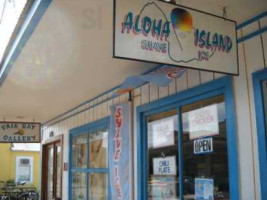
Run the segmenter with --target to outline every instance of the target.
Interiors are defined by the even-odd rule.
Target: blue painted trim
[[[262,81],[267,80],[267,69],[253,73],[253,77],[254,97],[255,102],[256,118],[257,127],[258,141],[259,162],[260,178],[261,192],[261,196],[262,200],[267,200],[267,139],[265,134],[267,130],[267,128],[265,125],[265,120],[267,116],[265,116],[264,111],[264,102],[262,90]]]
[[[145,104],[141,106],[138,107],[137,110],[138,113],[150,111],[154,109],[157,109],[165,106],[169,106],[172,104],[182,101],[187,100],[193,97],[199,96],[200,95],[204,95],[209,92],[214,90],[217,95],[216,90],[224,88],[229,78],[231,77],[227,76],[228,78],[225,77],[212,81],[212,84],[208,84],[206,87],[207,84],[204,84],[200,86],[187,90],[171,96],[170,97],[166,97],[154,102]],[[172,106],[170,107],[174,107],[176,106]]]
[[[18,57],[20,54],[23,48],[33,33],[39,22],[42,17],[49,6],[52,0],[38,0],[40,1],[35,1],[29,11],[23,24],[18,33],[18,35],[13,43],[10,51],[5,59],[3,63],[3,65],[0,71],[0,87],[1,87],[3,83],[15,62]]]
[[[220,95],[224,95],[226,108],[227,137],[228,157],[229,177],[230,195],[230,199],[235,200],[239,200],[239,184],[238,161],[237,147],[236,132],[236,119],[234,102],[233,87],[232,78],[228,76],[202,85],[157,101],[140,106],[137,109],[137,193],[138,191],[137,200],[145,200],[147,193],[147,167],[146,163],[147,161],[146,140],[147,142],[146,134],[144,134],[146,130],[146,120],[147,116],[160,112],[163,112],[175,108],[181,109],[181,106],[191,104],[191,103]],[[180,176],[182,178],[182,173],[183,165],[182,160],[179,160],[179,164]],[[178,147],[179,159],[182,159],[182,147],[179,142],[180,147]],[[182,199],[183,186],[179,186],[180,194],[180,199]],[[179,134],[181,134],[181,121],[177,124],[179,124]],[[178,115],[178,119],[181,120],[181,116]],[[179,135],[180,143],[181,141],[181,135]],[[180,178],[180,183],[184,181]]]
[[[262,34],[267,31],[267,26],[265,27],[264,27],[247,35],[237,40],[238,43],[241,43],[252,38]]]
[[[180,172],[183,172],[183,153],[182,136],[183,131],[182,122],[182,115],[181,108],[179,105],[178,110],[178,147],[179,163],[178,162],[179,173],[176,174],[179,174],[179,199],[182,200],[184,199],[183,194],[183,185],[184,181],[183,177],[183,173]]]
[[[108,128],[109,122],[110,117],[108,117],[92,122],[89,123],[72,129],[69,131],[72,136],[76,136],[82,134],[84,134],[90,132],[99,131],[97,130]]]
[[[76,172],[89,173],[108,173],[108,169],[106,168],[95,168],[97,169],[93,168],[72,168],[72,172]]]
[[[108,176],[108,180],[109,178],[108,168],[72,168],[72,143],[73,137],[76,137],[80,135],[87,135],[87,144],[88,146],[87,151],[89,151],[89,134],[100,130],[107,129],[108,129],[109,125],[110,117],[106,117],[106,118],[101,119],[72,129],[69,132],[69,145],[68,149],[69,155],[68,154],[69,161],[68,182],[69,182],[68,191],[68,200],[72,200],[72,172],[87,173],[85,174],[92,173],[106,173]],[[107,187],[108,189],[108,199],[110,199],[110,188],[109,183]],[[87,163],[89,163],[89,153],[87,153]],[[86,179],[87,184],[88,186],[89,179],[87,174]],[[88,187],[87,187],[86,192],[88,198]]]
[[[228,158],[229,172],[229,176],[230,180],[229,184],[230,194],[230,199],[237,200],[240,198],[239,193],[239,175],[238,158],[237,143],[237,139],[236,135],[237,131],[236,126],[236,119],[234,95],[233,86],[233,79],[229,78],[225,85],[224,92],[225,105],[226,113],[226,119],[227,141]]]
[[[141,164],[143,162],[141,161],[146,162],[147,161],[147,157],[146,152],[147,145],[145,142],[147,137],[146,134],[141,135],[141,128],[144,129],[142,128],[146,129],[146,125],[145,127],[143,127],[146,122],[145,118],[143,114],[144,113],[138,113],[137,116],[137,132],[138,130],[137,139],[137,198],[138,200],[143,198],[146,199],[147,195],[147,189],[146,184],[147,186],[147,179],[144,177],[147,177],[147,173],[146,166]]]
[[[244,22],[238,25],[236,28],[238,30],[252,23],[261,19],[262,18],[267,16],[267,11],[266,11],[262,13],[248,20],[247,20]]]

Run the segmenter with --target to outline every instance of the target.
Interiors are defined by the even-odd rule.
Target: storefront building
[[[187,69],[184,75],[172,81],[170,85],[164,88],[151,84],[147,84],[135,89],[131,95],[125,94],[114,98],[113,95],[116,89],[112,89],[43,124],[42,136],[43,144],[43,156],[50,152],[51,156],[46,161],[50,159],[58,162],[51,167],[43,168],[43,173],[56,168],[58,172],[56,177],[51,177],[45,182],[42,192],[44,198],[53,197],[76,200],[81,199],[112,199],[110,190],[109,177],[108,146],[110,142],[108,138],[110,115],[110,106],[124,102],[132,101],[131,141],[130,145],[132,177],[131,182],[131,198],[137,200],[170,198],[175,199],[193,199],[197,197],[196,184],[213,185],[213,191],[205,191],[207,196],[212,192],[214,199],[235,199],[246,200],[267,199],[267,80],[266,62],[267,58],[267,35],[266,30],[267,14],[266,12],[238,25],[239,76],[230,76],[217,73]],[[202,139],[193,139],[202,134],[209,136]],[[218,135],[209,135],[214,129],[218,129]],[[193,123],[201,123],[202,127],[194,128]],[[48,143],[52,145],[50,151]],[[165,128],[165,134],[161,130]],[[191,130],[195,130],[194,135]],[[61,155],[60,159],[55,159]]]

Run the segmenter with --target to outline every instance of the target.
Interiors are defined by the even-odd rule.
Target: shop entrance
[[[186,91],[182,93],[137,108],[138,115],[140,122],[138,129],[138,161],[138,177],[143,177],[138,179],[138,200],[157,199],[191,200],[196,199],[209,199],[220,200],[239,199],[238,188],[238,174],[237,163],[235,119],[231,79],[226,77]]]
[[[43,145],[42,156],[43,154],[42,165],[42,189],[41,195],[43,200],[61,200],[62,198],[62,136],[59,136],[54,139],[52,139],[46,142]]]

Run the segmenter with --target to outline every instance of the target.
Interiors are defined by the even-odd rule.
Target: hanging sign
[[[219,125],[218,114],[217,105],[216,104],[209,106],[188,112],[189,130],[189,134],[190,140],[211,136],[218,135],[219,133]]]
[[[153,136],[153,141],[152,139],[153,144],[153,148],[158,148],[163,147],[170,146],[175,144],[174,137],[174,119],[172,118],[166,118],[168,119],[163,119],[153,122],[152,126]]]
[[[194,140],[194,154],[201,154],[212,153],[213,151],[213,138],[206,138],[202,139]]]
[[[238,62],[238,55],[236,31],[236,23],[237,22],[194,9],[155,0],[134,0],[134,4],[132,0],[114,0],[115,7],[114,12],[114,43],[113,56],[116,58],[129,59],[174,65],[197,69],[238,75],[239,71]]]
[[[130,103],[122,103],[124,104],[119,104],[111,106],[111,112],[110,125],[108,137],[109,145],[109,177],[111,192],[111,199],[122,200],[131,199],[132,189],[131,187],[132,183],[131,159],[132,155],[130,136],[131,132],[131,124],[130,126],[131,118],[131,108]]]
[[[153,169],[154,175],[176,175],[176,157],[174,156],[167,156],[169,157],[159,158],[153,158]]]
[[[0,143],[39,143],[40,141],[41,124],[39,123],[34,123],[28,122],[30,123],[12,122],[0,122]]]

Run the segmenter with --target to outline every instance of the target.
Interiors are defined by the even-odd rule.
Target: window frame
[[[254,97],[255,105],[255,113],[257,129],[258,143],[259,162],[260,180],[261,196],[262,198],[267,196],[267,189],[266,191],[267,185],[267,138],[265,134],[267,130],[267,128],[265,124],[265,119],[267,116],[265,116],[264,109],[264,101],[262,87],[262,83],[263,81],[267,81],[267,69],[262,70],[257,72],[254,72],[252,76],[253,80]]]
[[[19,182],[19,176],[18,178],[19,173],[17,172],[19,172],[19,168],[20,160],[23,159],[27,159],[31,162],[29,164],[30,166],[30,181],[25,181],[28,183],[33,183],[33,167],[34,169],[33,164],[34,166],[33,158],[34,160],[33,156],[16,156],[16,182]]]
[[[109,168],[108,158],[107,161],[107,168],[89,168],[88,164],[89,160],[88,161],[89,156],[87,154],[87,167],[85,168],[73,168],[72,165],[72,144],[73,138],[79,136],[84,135],[88,135],[97,131],[102,131],[100,130],[107,129],[108,131],[109,125],[110,117],[106,117],[106,118],[101,119],[81,126],[70,130],[69,133],[69,168],[68,173],[69,185],[68,189],[69,189],[68,199],[71,200],[72,198],[72,174],[73,172],[84,173],[86,174],[86,189],[87,195],[86,199],[89,200],[88,195],[88,175],[92,173],[102,173],[107,174],[107,177],[109,181]],[[109,182],[108,180],[107,183],[107,192],[108,200],[110,199],[110,187]],[[87,145],[89,144],[89,140],[87,137]],[[87,146],[87,151],[89,151],[89,146]]]
[[[229,76],[224,77],[210,82],[165,98],[137,107],[137,200],[144,200],[148,199],[147,186],[147,151],[146,147],[147,139],[146,133],[147,129],[146,122],[146,118],[151,115],[174,109],[178,109],[178,149],[179,161],[178,165],[179,175],[179,182],[182,183],[183,178],[182,174],[183,168],[182,143],[182,116],[181,107],[198,101],[222,95],[224,95],[225,103],[227,138],[228,159],[229,179],[229,187],[230,199],[235,200],[239,200],[239,182],[238,163],[236,131],[236,122],[235,107],[233,91],[233,79]],[[179,189],[180,199],[183,200],[183,184],[179,184]]]

